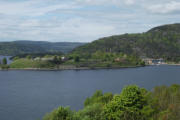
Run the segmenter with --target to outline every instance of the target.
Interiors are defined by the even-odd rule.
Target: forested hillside
[[[172,61],[180,61],[180,24],[170,24],[172,25],[167,25],[156,27],[144,33],[134,34],[125,34],[102,38],[93,42],[77,48],[72,52],[79,54],[94,53],[98,51],[105,52],[121,53],[129,55],[133,55],[141,57],[158,58],[164,58],[165,60]]]
[[[59,52],[66,53],[70,51],[76,47],[77,47],[84,44],[85,43],[79,43],[63,42],[57,42],[51,43],[53,42],[36,41],[15,41],[13,42],[0,42],[0,55],[12,55],[12,56],[14,55],[31,53],[54,53]]]

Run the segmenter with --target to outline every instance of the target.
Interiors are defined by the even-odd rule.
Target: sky
[[[180,0],[0,0],[0,41],[27,40],[41,41],[60,42],[90,42],[99,38],[113,35],[117,35],[127,33],[138,33],[145,32],[152,28],[160,25],[176,23],[180,22]]]

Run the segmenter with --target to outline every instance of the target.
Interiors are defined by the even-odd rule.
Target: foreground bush
[[[134,86],[129,86],[125,88],[124,88],[121,94],[119,95],[115,95],[113,99],[110,103],[105,106],[104,113],[105,118],[109,120],[116,120],[121,118],[121,120],[143,120],[147,117],[146,116],[143,112],[143,110],[148,104],[147,105],[147,100],[145,96],[146,96],[146,91],[143,89],[138,88],[140,87]]]
[[[45,115],[44,120],[72,120],[73,116],[73,113],[70,109],[66,107],[67,108],[61,107],[58,108],[54,110],[54,111],[50,113]]]
[[[80,110],[76,112],[72,111],[68,108],[60,107],[52,112],[46,115],[43,120],[180,120],[180,85],[173,85],[169,87],[163,86],[154,88],[153,91],[149,92],[146,90],[137,86],[133,85],[124,88],[120,94],[114,95],[111,93],[107,93],[103,94],[102,91],[96,91],[93,96],[86,99],[84,103],[84,109]]]

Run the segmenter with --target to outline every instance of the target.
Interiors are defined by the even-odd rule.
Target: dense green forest
[[[180,24],[170,24],[172,25],[167,25],[156,27],[144,33],[138,34],[129,34],[119,35],[108,37],[102,38],[93,42],[79,47],[74,50],[73,53],[82,54],[80,55],[85,54],[94,53],[97,51],[107,52],[116,53],[123,53],[128,55],[132,55],[141,57],[158,58],[163,58],[168,61],[172,61],[176,62],[180,61]]]
[[[96,91],[93,96],[90,97],[85,100],[83,109],[78,111],[73,111],[68,107],[60,107],[45,115],[43,119],[44,120],[180,120],[180,85],[173,85],[169,87],[165,86],[156,87],[151,91],[147,91],[146,89],[133,85],[124,88],[120,94],[104,93],[103,95],[102,91]]]
[[[74,48],[84,44],[86,43],[79,43],[63,42],[52,42],[36,41],[14,41],[12,42],[0,42],[0,55],[8,55],[12,56],[21,54],[25,54],[30,53],[30,54],[35,53],[59,53],[57,52],[67,53],[73,50]]]

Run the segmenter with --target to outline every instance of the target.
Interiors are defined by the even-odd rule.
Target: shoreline
[[[145,67],[147,66],[128,66],[126,67],[96,67],[92,68],[86,67],[81,67],[67,68],[51,68],[53,69],[49,68],[12,68],[4,69],[0,69],[0,71],[14,71],[18,70],[23,71],[21,70],[28,71],[56,71],[71,70],[94,70],[109,69],[117,69],[132,68]],[[148,66],[150,65],[146,65]]]
[[[154,66],[161,65],[165,65],[176,66],[180,66],[180,63],[164,63],[162,64],[149,64],[149,66]]]
[[[166,65],[178,66],[180,66],[180,64],[168,63]]]
[[[122,67],[124,66],[120,67],[96,67],[92,68],[88,67],[72,67],[66,66],[68,67],[54,68],[15,68],[1,69],[0,67],[0,71],[17,71],[15,70],[24,71],[56,71],[71,70],[99,70],[108,69],[106,70],[111,69],[117,69],[132,68],[146,67],[151,66],[165,65],[176,66],[180,66],[180,64],[167,63],[165,64],[154,64],[142,66],[126,66]]]

